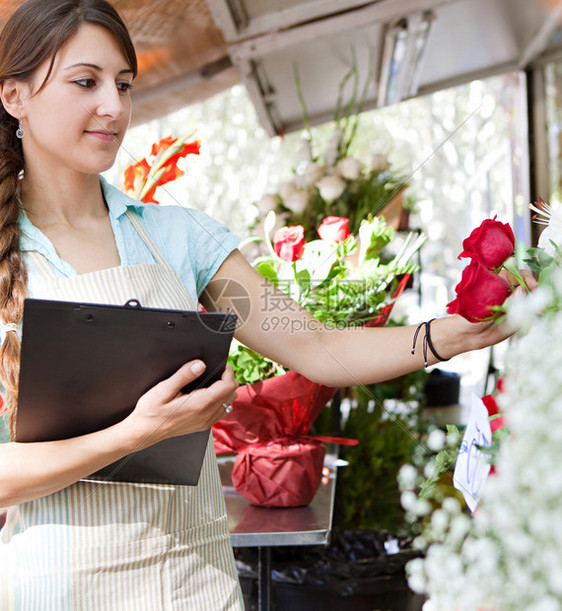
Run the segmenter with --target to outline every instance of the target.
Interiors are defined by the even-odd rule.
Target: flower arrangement
[[[537,248],[527,251],[529,267],[538,275],[538,287],[524,299],[514,300],[492,312],[492,316],[504,316],[518,333],[506,358],[505,374],[500,380],[498,394],[484,398],[493,437],[493,444],[481,446],[481,459],[492,464],[491,474],[480,488],[478,508],[471,517],[458,491],[449,486],[438,488],[442,472],[454,465],[460,442],[459,432],[450,426],[447,433],[437,430],[432,432],[418,460],[402,469],[400,476],[403,505],[414,519],[418,519],[420,534],[416,544],[427,552],[424,559],[413,560],[407,567],[410,587],[428,597],[423,611],[455,610],[526,611],[530,609],[559,609],[562,605],[562,589],[559,578],[562,567],[562,530],[559,525],[562,508],[562,482],[555,467],[562,458],[562,447],[558,432],[562,427],[562,386],[559,373],[562,362],[559,337],[562,330],[562,226],[559,222],[560,213],[539,202],[532,207],[547,228],[543,231]],[[502,231],[511,244],[510,232],[495,225],[494,231]]]
[[[191,136],[176,138],[168,136],[153,144],[148,162],[147,157],[127,167],[124,173],[124,191],[133,198],[146,203],[159,203],[154,197],[157,187],[174,180],[185,174],[177,165],[180,158],[184,158],[189,154],[199,154],[200,146],[200,140],[188,141]]]
[[[232,413],[213,426],[216,454],[236,453],[232,476],[235,489],[253,504],[270,507],[306,505],[311,501],[320,483],[325,438],[310,437],[307,432],[337,389],[312,382],[294,371],[288,371],[234,341],[228,360],[240,385]],[[281,227],[271,236],[275,223],[275,214],[272,210],[265,219],[265,237],[250,237],[246,244],[259,243],[266,251],[252,261],[262,275],[308,310],[314,317],[329,326],[384,325],[397,296],[402,292],[409,276],[417,267],[410,260],[426,238],[412,234],[408,235],[398,252],[387,260],[383,258],[384,247],[392,240],[395,231],[380,218],[369,217],[361,225],[358,239],[349,232],[349,218],[327,216],[318,227],[319,239],[306,241],[303,226]],[[264,330],[278,326],[290,332],[292,319],[274,311],[261,325]],[[348,444],[354,441],[330,437],[329,441]]]
[[[334,131],[323,152],[316,150],[297,71],[296,82],[303,114],[304,132],[299,152],[300,162],[293,170],[293,178],[281,184],[277,192],[264,195],[256,204],[258,211],[258,222],[263,220],[269,211],[274,210],[285,225],[304,227],[306,239],[314,239],[316,229],[325,217],[345,217],[349,219],[350,232],[356,233],[365,218],[385,212],[387,221],[397,228],[400,222],[400,215],[404,202],[404,192],[407,187],[407,179],[402,173],[394,170],[386,154],[379,152],[372,153],[370,161],[366,163],[350,155],[350,149],[357,131],[369,81],[366,80],[363,93],[358,100],[359,78],[354,60],[351,69],[341,82],[334,118]],[[344,89],[352,78],[352,94],[344,101]],[[415,201],[410,197],[405,205],[411,208]],[[396,210],[391,211],[392,203],[396,203]]]
[[[458,258],[471,258],[470,262],[463,271],[461,280],[455,288],[456,298],[447,305],[447,311],[451,314],[458,313],[471,322],[487,320],[498,320],[506,314],[504,303],[513,290],[513,284],[502,275],[503,270],[508,271],[512,279],[529,291],[527,284],[520,272],[520,268],[527,264],[540,280],[562,262],[562,254],[556,242],[551,239],[552,229],[543,231],[537,248],[529,249],[525,252],[516,243],[513,231],[509,225],[501,223],[494,218],[483,221],[463,242],[463,249]],[[544,202],[531,206],[542,219],[551,219],[551,212]]]
[[[304,227],[300,225],[278,228],[271,237],[276,221],[275,213],[271,210],[264,222],[264,237],[253,236],[240,245],[242,250],[250,244],[261,243],[266,253],[256,257],[252,263],[259,273],[305,308],[318,320],[332,327],[343,327],[384,323],[395,300],[402,291],[409,275],[417,270],[417,264],[411,260],[426,239],[424,235],[408,234],[395,254],[387,255],[385,249],[395,237],[395,231],[380,217],[368,217],[361,222],[357,237],[350,233],[349,218],[329,216],[324,218],[318,228],[319,239],[306,241]],[[239,383],[250,383],[280,374],[283,369],[238,343],[234,343],[229,359]],[[284,321],[282,315],[271,317],[270,325],[283,325]]]

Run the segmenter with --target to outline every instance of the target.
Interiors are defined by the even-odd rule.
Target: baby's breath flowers
[[[495,460],[495,472],[487,480],[481,491],[477,511],[471,516],[464,503],[444,478],[458,446],[458,432],[451,426],[445,436],[432,432],[413,458],[413,464],[402,467],[399,480],[404,508],[413,520],[418,520],[419,530],[416,546],[425,550],[425,557],[413,560],[406,566],[411,589],[428,597],[422,611],[554,611],[562,609],[562,481],[558,467],[562,460],[562,306],[562,269],[558,244],[562,244],[562,226],[556,213],[548,210],[549,223],[546,236],[552,246],[552,257],[539,246],[532,255],[540,273],[538,288],[524,299],[512,300],[507,307],[507,323],[520,329],[507,354],[502,392],[497,397],[498,406],[509,425],[510,435],[502,438]],[[432,509],[428,514],[419,500],[429,501]]]

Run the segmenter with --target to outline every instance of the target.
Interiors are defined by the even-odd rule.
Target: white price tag
[[[471,398],[471,402],[469,418],[457,458],[453,479],[454,487],[462,493],[470,510],[474,512],[478,504],[480,490],[486,480],[491,468],[486,456],[478,447],[491,446],[492,434],[488,412],[482,400],[474,394]]]

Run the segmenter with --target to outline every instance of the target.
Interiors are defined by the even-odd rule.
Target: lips
[[[114,141],[117,137],[117,133],[104,130],[95,130],[89,131],[88,129],[85,133],[89,135],[99,139],[103,141],[110,142]]]

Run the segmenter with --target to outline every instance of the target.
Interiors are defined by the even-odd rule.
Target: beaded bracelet
[[[416,329],[414,334],[411,354],[414,356],[416,344],[420,329],[425,325],[425,333],[422,340],[422,351],[425,367],[428,367],[428,348],[436,359],[443,362],[451,359],[449,358],[443,358],[437,353],[432,343],[430,325],[435,318],[428,321],[420,323]]]

